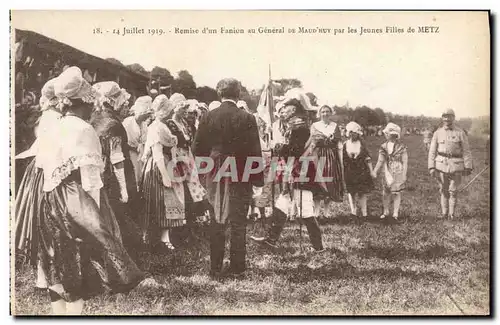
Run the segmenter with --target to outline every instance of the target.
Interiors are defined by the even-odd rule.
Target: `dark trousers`
[[[276,244],[284,228],[287,218],[286,214],[280,210],[276,208],[272,216],[271,221],[271,226],[266,240],[273,244]],[[322,238],[321,231],[317,220],[314,216],[310,218],[305,218],[301,219],[306,226],[309,236],[312,245],[314,249],[319,250],[323,249]]]
[[[245,271],[246,267],[245,263],[246,259],[246,216],[248,209],[248,204],[239,204],[230,216],[229,223],[231,233],[230,234],[230,269],[236,272],[241,272]],[[210,235],[211,269],[212,272],[220,272],[222,268],[225,250],[225,231],[228,225],[212,222],[210,229]]]

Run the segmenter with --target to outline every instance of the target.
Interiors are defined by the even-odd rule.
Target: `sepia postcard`
[[[491,172],[490,168],[491,56],[491,16],[489,11],[340,11],[316,10],[155,11],[11,10],[11,200],[11,314],[15,316],[122,316],[292,316],[491,316]]]

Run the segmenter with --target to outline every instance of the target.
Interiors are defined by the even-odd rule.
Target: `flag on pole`
[[[271,70],[269,65],[269,77],[267,85],[265,85],[262,93],[260,97],[259,103],[257,109],[257,114],[269,127],[273,125],[274,119],[274,112],[275,106],[274,108],[273,88],[271,76]]]

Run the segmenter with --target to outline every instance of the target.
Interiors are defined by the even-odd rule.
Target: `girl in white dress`
[[[407,177],[408,159],[407,147],[400,140],[401,128],[397,125],[393,123],[389,123],[383,131],[386,137],[387,141],[381,145],[377,164],[373,172],[375,179],[379,170],[383,168],[383,203],[384,211],[380,218],[383,219],[389,215],[391,196],[393,199],[393,218],[397,220],[399,216],[399,212],[401,201],[401,192],[404,190]]]

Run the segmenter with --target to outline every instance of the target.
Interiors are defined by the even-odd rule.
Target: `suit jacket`
[[[246,210],[242,216],[241,210],[252,201],[252,186],[263,186],[263,172],[252,174],[246,181],[243,177],[248,157],[263,159],[257,125],[254,116],[238,108],[234,102],[224,101],[218,108],[206,114],[200,122],[192,148],[193,153],[196,157],[211,158],[214,163],[213,169],[208,173],[201,176],[208,192],[208,198],[215,211],[216,221],[224,223],[230,218],[246,218]],[[224,171],[231,170],[236,166],[236,171],[233,176],[221,177]]]

